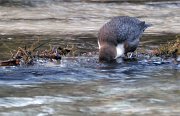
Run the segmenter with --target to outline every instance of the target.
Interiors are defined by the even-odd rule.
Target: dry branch
[[[11,51],[10,50],[11,56],[10,60],[0,62],[0,66],[13,66],[20,65],[22,61],[24,63],[22,64],[31,65],[34,63],[34,62],[36,58],[43,58],[52,60],[53,59],[57,60],[61,60],[61,56],[66,55],[71,51],[71,49],[58,47],[50,47],[50,49],[48,50],[42,50],[41,52],[37,51],[36,50],[47,43],[51,41],[49,41],[39,44],[39,38],[38,41],[32,44],[30,48],[28,48],[25,46],[24,48],[20,47],[18,47],[18,48],[14,53]]]

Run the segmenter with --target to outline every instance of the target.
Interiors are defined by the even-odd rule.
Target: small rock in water
[[[117,58],[116,61],[118,63],[122,63],[123,61],[123,59],[121,58]]]
[[[159,65],[163,63],[159,61],[156,61],[152,63],[157,64]]]
[[[7,38],[8,40],[12,40],[14,38],[9,38],[11,37]]]

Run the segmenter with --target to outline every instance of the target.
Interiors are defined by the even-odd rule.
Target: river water
[[[39,38],[41,42],[51,40],[50,44],[55,45],[65,46],[65,44],[74,45],[78,48],[78,57],[64,57],[60,63],[49,62],[41,60],[36,64],[32,66],[0,67],[0,115],[5,116],[62,116],[66,115],[79,116],[89,116],[93,115],[104,116],[118,116],[122,115],[133,116],[178,116],[180,112],[180,66],[171,62],[162,63],[158,61],[147,62],[147,59],[140,59],[136,62],[127,62],[116,64],[102,64],[98,63],[98,57],[97,32],[100,27],[114,16],[126,15],[136,17],[153,25],[153,26],[146,30],[143,36],[139,48],[149,48],[158,46],[162,43],[175,39],[180,32],[180,1],[163,1],[161,0],[154,2],[139,0],[128,2],[124,2],[113,0],[104,0],[105,2],[98,0],[76,1],[70,0],[66,2],[62,0],[0,0],[0,60],[4,60],[10,57],[9,51],[17,48],[17,47],[31,44]],[[42,47],[47,49],[49,45],[46,45]],[[85,55],[81,54],[88,53]]]

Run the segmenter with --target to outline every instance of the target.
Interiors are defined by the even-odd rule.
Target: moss
[[[157,48],[153,50],[153,54],[158,56],[173,57],[177,57],[177,55],[180,55],[180,36],[176,36],[176,40],[165,43],[167,44],[162,44]]]

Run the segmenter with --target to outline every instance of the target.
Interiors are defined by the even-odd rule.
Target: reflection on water
[[[86,52],[97,52],[97,30],[108,20],[114,16],[125,15],[134,16],[154,25],[146,31],[141,41],[140,47],[148,48],[156,46],[169,40],[175,39],[175,37],[180,31],[180,24],[179,20],[180,16],[180,1],[162,2],[143,2],[139,3],[109,2],[58,2],[64,0],[47,0],[43,1],[39,0],[19,0],[20,2],[16,3],[12,0],[10,4],[3,0],[0,0],[0,3],[4,2],[0,7],[0,61],[10,57],[9,51],[17,48],[17,47],[31,44],[39,38],[43,42],[51,39],[50,44],[55,45],[65,46],[65,44],[74,45],[79,49],[80,57],[65,57],[60,64],[44,61],[39,61],[35,66],[4,67],[0,67],[0,115],[10,116],[11,115],[18,115],[42,116],[53,115],[57,116],[62,115],[71,115],[75,116],[88,115],[109,115],[113,116],[126,115],[130,116],[135,115],[141,116],[148,115],[178,116],[180,112],[180,65],[176,65],[172,63],[168,63],[161,64],[153,62],[148,63],[145,59],[140,59],[136,62],[129,62],[117,64],[102,64],[98,63],[98,58],[97,54],[87,57],[80,55]],[[48,48],[48,44],[41,48],[43,49]]]

